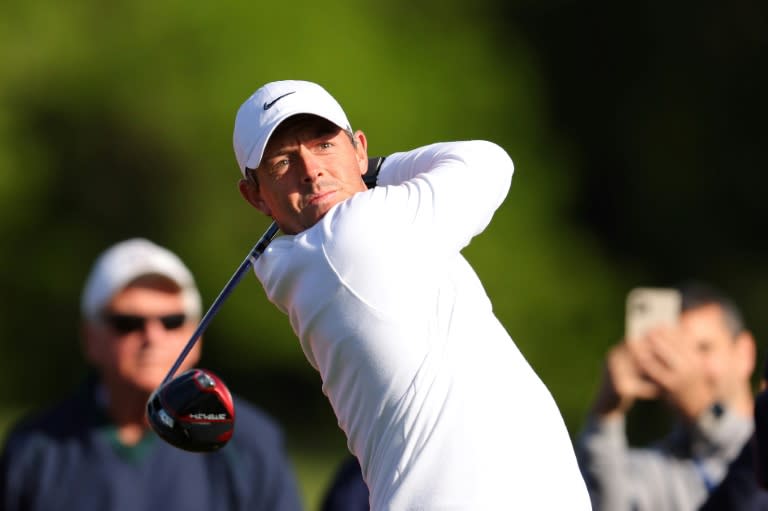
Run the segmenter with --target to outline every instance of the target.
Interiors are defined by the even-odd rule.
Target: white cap
[[[138,278],[147,275],[160,275],[172,281],[178,285],[182,294],[185,307],[185,313],[192,317],[199,317],[201,310],[201,298],[191,273],[178,256],[166,249],[142,238],[134,238],[115,244],[102,253],[95,262],[85,284],[81,299],[81,313],[84,318],[93,320],[99,317],[107,303],[111,300],[113,296]]]
[[[343,110],[337,101],[320,85],[305,81],[288,80],[268,83],[260,88],[240,106],[236,118],[233,139],[234,148],[240,171],[245,175],[245,168],[254,169],[258,167],[269,139],[278,125],[291,116],[299,114],[312,114],[324,118],[345,130],[351,130],[351,126]]]

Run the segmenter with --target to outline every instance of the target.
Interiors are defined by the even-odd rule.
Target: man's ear
[[[100,339],[96,331],[96,326],[88,322],[83,321],[80,326],[80,342],[83,355],[86,362],[98,368],[101,357],[100,356]]]
[[[755,340],[751,333],[747,331],[743,331],[738,336],[736,340],[742,371],[748,377],[750,378],[755,369],[756,365],[757,352]]]
[[[245,178],[241,178],[238,183],[238,188],[242,197],[251,205],[266,215],[271,217],[271,211],[260,194],[259,187],[250,180]]]
[[[353,135],[356,142],[355,148],[356,154],[359,164],[361,171],[361,175],[365,175],[367,171],[368,167],[367,144],[367,140],[365,135],[362,131],[358,130]]]

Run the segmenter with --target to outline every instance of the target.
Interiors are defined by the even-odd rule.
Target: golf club
[[[235,413],[231,393],[222,380],[212,373],[203,369],[191,369],[174,378],[175,374],[211,320],[242,277],[264,251],[277,234],[279,227],[273,222],[252,249],[211,305],[160,386],[151,395],[147,404],[147,415],[150,426],[161,438],[180,449],[197,452],[214,451],[225,445],[233,434]],[[368,159],[368,168],[363,180],[368,188],[375,187],[380,169],[385,157],[373,157]]]
[[[249,269],[276,236],[279,229],[274,221],[251,250],[211,305],[161,384],[151,395],[147,404],[147,418],[152,429],[167,442],[181,449],[197,452],[216,450],[226,444],[232,434],[234,426],[234,406],[230,392],[222,380],[211,372],[201,369],[193,369],[185,372],[174,379],[175,374],[223,303]]]

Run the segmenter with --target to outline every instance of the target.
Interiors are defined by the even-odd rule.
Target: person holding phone
[[[750,380],[755,364],[756,351],[754,339],[745,326],[741,313],[733,301],[711,287],[701,284],[689,284],[679,288],[680,308],[675,324],[659,323],[640,330],[627,329],[633,333],[607,352],[602,382],[586,423],[576,442],[577,458],[588,486],[595,510],[681,511],[698,509],[722,481],[730,464],[739,454],[753,432],[753,397]],[[638,399],[658,399],[668,403],[679,419],[670,433],[652,445],[644,447],[629,447],[625,429],[626,415]],[[651,299],[637,314],[649,314],[655,310]]]

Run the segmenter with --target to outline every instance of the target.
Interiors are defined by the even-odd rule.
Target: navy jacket
[[[126,447],[117,441],[116,430],[95,400],[95,384],[89,384],[71,398],[36,416],[18,424],[8,436],[0,463],[0,509],[7,511],[50,511],[57,510],[112,511],[144,510],[225,511],[243,510],[294,511],[301,509],[301,499],[293,472],[284,451],[282,434],[275,423],[261,411],[239,399],[235,400],[236,418],[235,431],[229,443],[218,452],[202,454],[183,451],[169,445],[150,432],[136,446]]]
[[[754,439],[747,442],[739,455],[730,465],[727,475],[720,484],[710,495],[706,503],[701,507],[699,511],[768,511],[768,492],[759,486],[756,469],[755,448]]]
[[[321,511],[369,511],[369,491],[363,479],[361,469],[358,461],[356,457],[349,455],[342,463],[338,469],[325,495],[322,506]]]

